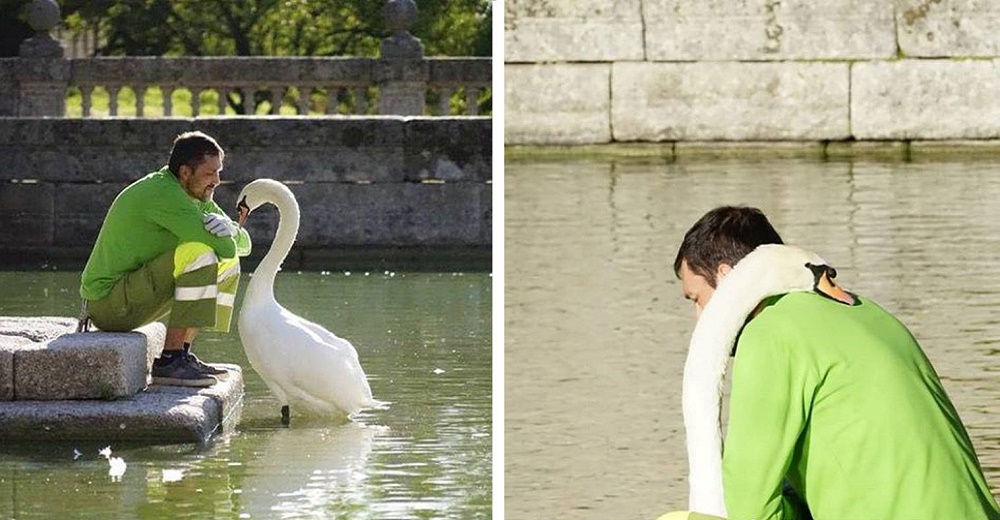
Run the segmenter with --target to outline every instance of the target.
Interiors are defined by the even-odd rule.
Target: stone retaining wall
[[[582,144],[621,141],[784,141],[979,139],[1000,139],[1000,66],[1000,3],[971,0],[833,0],[818,2],[803,0],[617,0],[613,2],[558,0],[513,0],[505,6],[505,143],[510,144]]]
[[[0,267],[37,267],[43,264],[80,268],[86,260],[110,203],[126,184],[166,164],[173,137],[186,130],[199,129],[217,137],[227,154],[216,201],[234,216],[238,191],[254,178],[269,177],[288,183],[302,208],[302,223],[295,249],[286,267],[294,268],[309,264],[304,252],[316,252],[311,267],[339,266],[338,256],[356,264],[372,263],[370,256],[436,254],[442,250],[473,257],[489,257],[492,223],[491,118],[450,118],[352,117],[332,116],[307,118],[247,117],[178,119],[96,119],[0,118]],[[247,225],[254,239],[256,259],[265,252],[277,226],[277,212],[269,207],[256,212]]]

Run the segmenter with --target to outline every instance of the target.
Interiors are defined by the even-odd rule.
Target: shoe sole
[[[212,377],[208,377],[201,379],[184,379],[168,377],[160,377],[154,376],[152,379],[152,384],[157,385],[192,387],[210,387],[217,383],[216,379]]]

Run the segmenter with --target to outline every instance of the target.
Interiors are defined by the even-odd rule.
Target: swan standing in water
[[[374,400],[365,374],[359,362],[356,350],[347,340],[338,337],[323,327],[294,314],[281,306],[274,297],[273,286],[276,274],[295,240],[299,225],[299,207],[292,192],[282,183],[269,179],[259,179],[245,186],[238,198],[239,221],[242,226],[250,212],[265,203],[273,203],[279,210],[279,223],[272,246],[252,276],[239,316],[239,330],[241,341],[250,363],[282,405],[282,424],[289,424],[289,405],[311,414],[328,415],[350,415],[364,408],[378,406],[381,402]]]

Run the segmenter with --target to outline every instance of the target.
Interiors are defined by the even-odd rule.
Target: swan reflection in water
[[[362,508],[370,499],[365,482],[368,475],[368,459],[376,436],[388,431],[387,427],[367,426],[353,421],[344,424],[330,427],[303,427],[273,429],[266,433],[267,439],[260,447],[260,455],[247,461],[241,499],[242,513],[248,513],[251,518],[317,518],[341,511],[348,514],[352,508]]]

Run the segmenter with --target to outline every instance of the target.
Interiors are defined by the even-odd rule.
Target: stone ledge
[[[684,159],[703,158],[707,159],[740,157],[767,158],[823,158],[823,143],[815,141],[687,141],[675,143],[675,155],[678,160]]]
[[[242,371],[238,365],[219,364],[230,371],[216,385],[203,389],[153,385],[146,390],[128,398],[115,401],[80,400],[42,401],[13,401],[0,405],[0,441],[95,441],[106,442],[131,441],[164,443],[205,442],[215,435],[232,431],[240,418],[244,393]]]
[[[165,327],[159,323],[152,323],[128,333],[91,332],[80,334],[75,333],[77,319],[60,317],[0,317],[0,400],[116,399],[130,396],[145,388],[151,363],[162,349],[165,338]]]

